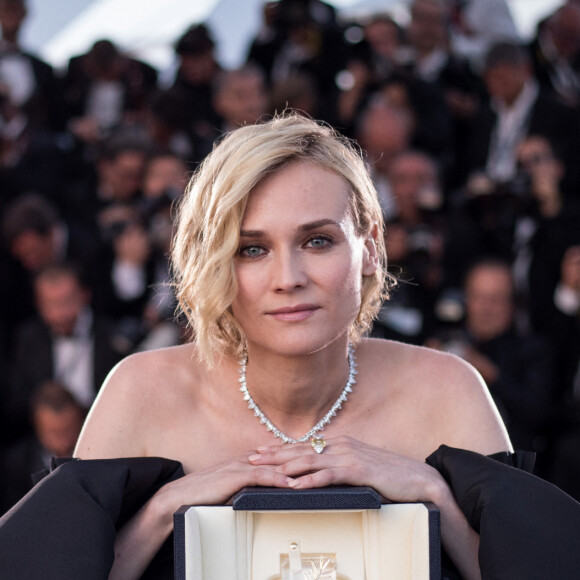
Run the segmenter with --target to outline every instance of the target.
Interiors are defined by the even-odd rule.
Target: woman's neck
[[[337,342],[316,353],[298,356],[283,356],[261,349],[249,347],[246,377],[247,388],[252,398],[269,420],[278,428],[291,437],[299,437],[310,430],[329,410],[344,390],[349,376],[349,367],[346,344]]]

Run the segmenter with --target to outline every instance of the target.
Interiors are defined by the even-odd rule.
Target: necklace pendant
[[[317,437],[313,436],[311,440],[312,446],[315,452],[318,454],[322,453],[326,445],[326,443],[325,439],[321,437]]]

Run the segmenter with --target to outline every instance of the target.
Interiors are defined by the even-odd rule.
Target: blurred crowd
[[[30,473],[44,469],[51,456],[70,456],[86,413],[108,372],[121,358],[133,352],[178,344],[192,338],[176,313],[167,254],[172,234],[174,203],[181,195],[191,174],[220,137],[233,128],[291,108],[332,125],[363,148],[385,216],[389,270],[399,278],[398,286],[382,309],[371,334],[452,352],[473,364],[485,380],[517,448],[537,451],[537,473],[580,499],[580,128],[580,2],[569,0],[540,23],[531,42],[519,38],[505,0],[408,0],[408,21],[381,10],[347,19],[322,0],[283,0],[263,3],[262,23],[240,68],[227,71],[217,60],[213,31],[202,23],[186,28],[174,46],[177,69],[171,82],[160,83],[160,70],[122,51],[108,39],[98,40],[86,53],[72,57],[64,71],[55,70],[19,44],[19,32],[26,17],[26,0],[0,0],[0,366],[0,514],[18,500],[32,485]]]

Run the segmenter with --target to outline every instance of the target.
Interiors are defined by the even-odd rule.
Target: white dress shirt
[[[94,383],[94,339],[92,335],[92,325],[93,317],[91,309],[87,308],[82,311],[77,320],[72,336],[66,336],[56,337],[53,342],[53,354],[55,378],[68,389],[80,404],[87,408],[92,404],[96,391]]]

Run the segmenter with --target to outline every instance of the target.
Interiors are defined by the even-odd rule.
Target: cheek
[[[242,266],[235,267],[235,273],[237,285],[237,294],[232,304],[232,312],[237,319],[241,307],[248,308],[253,300],[257,297],[264,294],[264,290],[262,276],[258,269],[252,269]]]
[[[336,302],[341,304],[341,308],[345,306],[345,302],[349,302],[349,311],[353,311],[358,312],[361,300],[362,280],[361,261],[353,260],[349,262],[346,262],[342,268],[336,268],[329,272],[326,281],[327,286],[332,289],[338,298]]]

